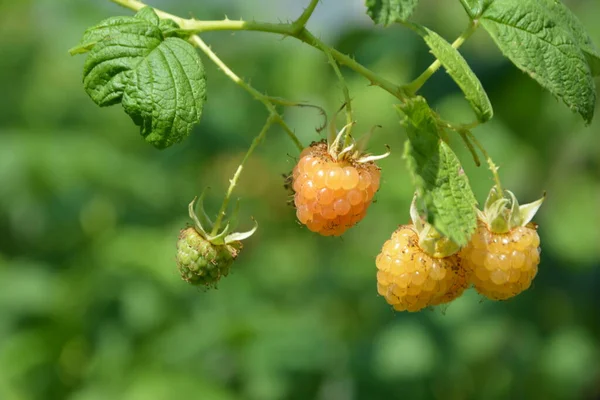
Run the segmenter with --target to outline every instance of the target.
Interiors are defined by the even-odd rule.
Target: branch
[[[292,30],[294,34],[297,34],[304,29],[313,12],[317,5],[319,0],[312,0],[308,6],[297,20],[292,23]]]
[[[257,31],[281,34],[285,36],[293,37],[307,44],[320,50],[319,44],[319,40],[306,29],[296,32],[293,24],[278,24],[250,21],[233,21],[229,20],[215,21],[201,21],[193,19],[184,19],[165,12],[160,10],[154,9],[161,19],[173,19],[183,30],[195,33],[200,33],[210,31],[230,30],[235,31]],[[380,87],[394,96],[403,101],[409,97],[405,89],[391,82],[357,62],[350,57],[328,46],[327,47],[338,63],[346,66],[365,77],[372,84]],[[109,0],[115,3],[132,10],[137,11],[146,6],[146,4],[136,0]],[[316,7],[316,1],[310,0],[315,3]]]
[[[335,73],[342,87],[342,91],[344,96],[345,103],[346,119],[346,126],[347,128],[345,134],[344,144],[348,146],[351,135],[351,131],[353,123],[352,112],[352,106],[349,91],[342,73],[339,68],[337,63],[333,57],[330,50],[324,43],[317,39],[316,39],[322,51],[327,55],[328,61]]]
[[[192,35],[190,41],[207,55],[230,79],[248,92],[257,100],[264,104],[270,114],[275,116],[275,121],[282,126],[282,127],[298,148],[301,151],[303,147],[299,140],[293,132],[285,122],[272,103],[267,97],[247,83],[234,73],[211,49],[198,35]]]

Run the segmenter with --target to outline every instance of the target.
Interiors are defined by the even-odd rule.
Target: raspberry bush
[[[494,161],[475,136],[474,129],[494,117],[493,107],[482,85],[458,49],[477,30],[485,29],[506,57],[588,123],[592,121],[596,98],[594,76],[600,74],[600,56],[579,20],[559,1],[527,0],[458,0],[469,17],[468,26],[451,44],[434,31],[412,20],[418,0],[366,0],[366,12],[377,25],[400,24],[421,37],[437,60],[412,81],[401,85],[385,78],[320,40],[305,27],[318,5],[318,0],[309,0],[303,13],[291,23],[248,21],[184,19],[135,0],[111,0],[138,13],[133,16],[113,16],[86,30],[71,54],[87,54],[83,70],[83,88],[99,107],[121,104],[145,140],[160,150],[182,142],[201,119],[207,99],[205,63],[209,61],[266,107],[267,120],[238,166],[213,223],[202,206],[198,214],[190,203],[190,215],[195,225],[181,230],[176,260],[184,281],[211,286],[228,273],[242,246],[241,241],[251,236],[257,227],[246,233],[231,233],[237,223],[237,208],[228,216],[228,204],[247,161],[273,125],[279,125],[299,151],[290,177],[297,220],[311,231],[327,236],[340,236],[364,218],[375,201],[378,189],[386,187],[382,175],[393,180],[394,171],[381,171],[375,162],[382,157],[366,153],[370,133],[356,140],[351,131],[354,123],[352,99],[340,66],[349,68],[394,97],[407,140],[403,152],[415,189],[410,225],[402,225],[383,246],[376,261],[378,293],[397,310],[415,311],[454,300],[472,283],[478,292],[494,301],[511,298],[529,287],[539,267],[539,238],[531,220],[543,200],[520,207],[513,193],[503,189]],[[344,100],[345,126],[337,132],[337,113],[331,119],[328,137],[322,140],[316,134],[312,144],[304,146],[284,118],[283,107],[317,106],[265,95],[236,75],[203,39],[204,32],[221,31],[261,31],[296,39],[322,52],[339,81]],[[442,118],[418,92],[422,86],[442,66],[464,94],[475,115],[472,123],[460,124]],[[478,166],[483,155],[495,182],[482,212],[477,210],[477,202],[460,161],[450,145],[452,135],[463,141]],[[404,218],[399,211],[398,222]]]

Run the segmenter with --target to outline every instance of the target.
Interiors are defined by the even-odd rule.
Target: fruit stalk
[[[350,137],[353,123],[351,99],[348,88],[342,73],[328,46],[321,41],[315,38],[318,44],[322,51],[327,55],[328,61],[337,77],[340,83],[344,97],[344,105],[346,116],[346,122],[347,128],[345,132],[344,143],[344,147],[350,144],[351,136]]]
[[[485,149],[483,145],[476,138],[470,131],[467,131],[467,135],[470,140],[478,147],[486,159],[490,170],[491,170],[497,191],[502,195],[503,191],[500,179],[498,172],[498,168],[487,151]]]
[[[231,196],[243,169],[244,165],[260,142],[263,140],[267,132],[273,123],[277,120],[278,116],[275,114],[271,114],[259,133],[253,140],[232,178],[224,199],[214,224],[211,235],[216,235],[220,228],[220,226],[225,215]]]
[[[274,120],[281,126],[300,151],[304,148],[303,147],[299,140],[289,126],[285,122],[276,109],[272,102],[263,94],[244,81],[229,68],[211,49],[199,36],[193,35],[190,39],[192,43],[205,53],[230,79],[252,95],[255,99],[263,103],[272,116],[277,116]]]

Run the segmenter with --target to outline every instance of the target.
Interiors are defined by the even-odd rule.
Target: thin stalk
[[[281,125],[284,130],[300,151],[303,149],[302,144],[294,133],[285,122],[267,96],[264,95],[243,80],[232,71],[212,50],[199,36],[193,35],[189,40],[202,51],[235,83],[251,94],[254,98],[264,104],[264,105],[270,113],[277,116],[276,122]]]
[[[334,71],[340,83],[344,97],[345,104],[346,124],[347,127],[345,132],[344,143],[344,147],[348,145],[350,141],[351,137],[351,132],[353,124],[352,108],[352,104],[350,94],[346,82],[342,73],[328,46],[327,46],[320,40],[315,38],[317,41],[317,43],[321,49],[326,55],[329,63]]]
[[[471,141],[477,146],[484,156],[492,173],[498,193],[502,194],[503,192],[501,183],[498,172],[498,168],[492,159],[483,146],[470,131],[465,131]]]
[[[408,84],[403,86],[403,89],[407,92],[414,95],[424,84],[442,65],[440,61],[437,58],[422,74],[413,81]],[[452,44],[453,49],[457,49],[474,33],[478,26],[478,21],[471,21],[469,25],[456,40]]]
[[[292,23],[293,31],[296,33],[304,29],[313,12],[317,5],[319,0],[311,0],[307,7],[297,20]]]
[[[270,115],[263,127],[257,136],[255,137],[230,181],[229,186],[211,232],[211,236],[216,236],[224,217],[231,198],[231,196],[237,184],[237,182],[242,172],[244,165],[260,142],[263,140],[267,132],[273,123],[279,118],[277,114],[270,114]]]
[[[476,165],[478,167],[481,165],[479,157],[472,143],[469,139],[468,134],[469,130],[458,130],[459,135],[460,135],[471,154]]]

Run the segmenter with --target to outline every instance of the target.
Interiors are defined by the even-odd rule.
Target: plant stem
[[[460,135],[472,156],[475,164],[478,168],[481,165],[479,157],[471,141],[468,136],[468,130],[458,130],[459,135]]]
[[[320,41],[305,28],[298,31],[294,24],[278,24],[250,21],[232,21],[227,19],[218,21],[203,21],[192,19],[186,19],[178,17],[160,10],[154,9],[161,19],[173,19],[183,30],[195,33],[200,33],[210,31],[224,30],[243,31],[257,31],[275,33],[293,37],[307,44],[320,50],[319,43]],[[380,87],[404,102],[409,97],[404,88],[391,82],[369,69],[360,64],[350,57],[328,46],[327,46],[333,58],[341,64],[346,66],[368,79],[372,84]],[[137,11],[146,6],[145,3],[135,0],[109,0],[115,3],[132,10]],[[316,1],[312,0],[311,5],[313,1],[316,7]]]
[[[492,159],[483,146],[470,131],[466,131],[466,134],[471,141],[477,146],[484,156],[492,173],[495,183],[496,188],[499,194],[503,193],[502,187],[498,172],[498,168]]]
[[[275,107],[267,97],[247,83],[234,73],[210,48],[199,36],[193,35],[189,40],[207,55],[230,79],[248,92],[257,100],[263,103],[271,115],[276,115],[275,121],[281,125],[284,130],[295,144],[300,151],[303,149],[302,144],[277,111]]]
[[[331,53],[330,48],[321,41],[315,37],[316,42],[324,53],[327,55],[328,61],[337,77],[341,85],[343,94],[344,95],[345,105],[346,123],[347,127],[345,133],[344,144],[346,147],[349,143],[351,138],[351,131],[353,123],[351,99],[348,88],[343,75]]]
[[[295,33],[297,33],[304,29],[313,12],[317,5],[319,0],[311,0],[308,6],[300,16],[297,20],[292,23],[293,28],[292,28]]]
[[[409,96],[406,92],[403,87],[395,84],[357,62],[355,60],[348,56],[331,47],[327,47],[333,57],[340,65],[344,65],[366,78],[371,84],[380,87],[395,97],[403,101],[407,100]],[[319,49],[319,40],[311,33],[305,29],[299,35],[294,37],[315,48]]]
[[[279,117],[276,113],[272,113],[267,120],[260,132],[253,140],[232,178],[229,186],[218,214],[211,233],[211,236],[216,236],[225,215],[231,196],[243,169],[244,165],[258,145],[264,138],[271,125],[279,119]]]
[[[413,81],[408,84],[403,86],[403,89],[410,94],[414,95],[424,84],[442,65],[440,61],[437,58],[426,70]],[[456,40],[452,44],[453,49],[457,49],[474,33],[478,26],[478,21],[471,21],[469,25]]]

